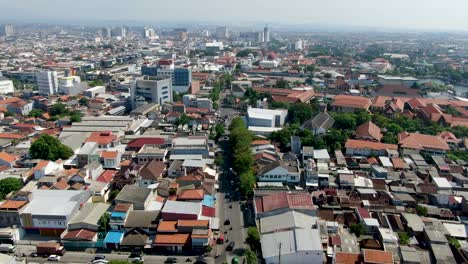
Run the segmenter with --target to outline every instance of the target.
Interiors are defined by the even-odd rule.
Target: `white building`
[[[57,94],[58,90],[58,76],[56,71],[51,71],[45,70],[47,71],[41,71],[36,73],[36,80],[38,88],[38,92],[43,95]]]
[[[286,263],[303,264],[318,264],[325,263],[324,259],[323,250],[321,242],[320,233],[317,229],[302,229],[298,228],[293,230],[264,234],[261,237],[261,243],[263,256],[266,264]]]
[[[14,91],[14,87],[13,82],[5,77],[1,76],[0,77],[0,94],[4,94],[13,93]]]
[[[81,83],[81,80],[79,76],[69,76],[67,77],[59,77],[57,78],[58,82],[58,92],[62,94],[66,94],[68,95],[72,94],[72,91],[75,86],[80,83]]]
[[[270,128],[279,127],[283,127],[288,111],[284,109],[275,109],[277,110],[265,109],[255,108],[249,107],[247,111],[248,126],[261,127],[272,127]]]
[[[269,69],[278,67],[279,64],[278,61],[268,60],[264,60],[259,62],[259,66],[263,67],[261,68],[265,68]]]
[[[145,77],[137,79],[131,82],[130,87],[130,91],[133,104],[137,97],[142,97],[147,101],[161,105],[165,103],[172,103],[173,101],[172,82],[170,78],[162,77],[145,76]]]

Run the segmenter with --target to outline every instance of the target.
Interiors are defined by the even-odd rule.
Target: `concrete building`
[[[86,89],[87,87],[85,83],[83,83],[84,85],[85,86],[81,85],[81,78],[78,76],[70,76],[66,77],[59,77],[57,78],[58,82],[58,92],[62,94],[72,95],[76,95],[80,93]]]
[[[1,76],[0,77],[0,94],[4,94],[13,93],[14,91],[14,87],[13,82],[5,77]]]
[[[270,43],[270,31],[267,25],[264,28],[263,37],[264,35],[264,42],[268,43],[269,41]]]
[[[147,101],[152,103],[156,103],[162,105],[165,103],[173,103],[173,95],[172,84],[171,79],[165,77],[149,76],[145,76],[135,80],[131,82],[130,89],[131,97],[133,105],[138,97],[143,97]]]
[[[13,36],[15,34],[15,30],[13,25],[11,24],[6,24],[4,27],[4,35],[8,37],[11,36]]]
[[[56,94],[58,91],[58,76],[56,71],[51,71],[45,70],[47,71],[40,71],[36,73],[36,80],[39,94],[46,95]]]
[[[187,92],[190,87],[192,83],[192,70],[184,68],[175,68],[172,60],[162,60],[156,65],[142,65],[141,70],[142,75],[154,76],[161,77],[170,78],[172,82],[172,89],[177,92],[182,93]]]
[[[229,37],[229,31],[227,27],[223,26],[224,27],[220,27],[216,28],[216,38],[221,39],[225,39]]]
[[[287,114],[287,110],[283,109],[269,110],[271,109],[262,109],[249,107],[247,111],[248,126],[269,127],[283,127]]]

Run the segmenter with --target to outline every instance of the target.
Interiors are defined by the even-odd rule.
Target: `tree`
[[[335,120],[334,126],[339,129],[348,130],[355,130],[357,126],[357,121],[355,115],[351,113],[342,113],[338,114],[336,113],[332,113],[332,115]]]
[[[177,127],[179,125],[184,125],[188,124],[192,119],[193,121],[193,118],[188,116],[184,113],[176,119],[176,123]]]
[[[240,58],[245,57],[247,57],[251,52],[252,54],[252,50],[248,49],[243,49],[245,50],[242,50],[238,52],[237,51],[236,57]]]
[[[239,174],[241,174],[245,172],[248,172],[254,164],[254,161],[252,157],[250,152],[243,149],[240,149],[235,151],[234,155],[233,164],[233,169]]]
[[[68,110],[65,104],[61,103],[57,103],[53,105],[50,110],[50,113],[52,116],[63,115],[68,113]]]
[[[245,253],[245,258],[246,264],[255,264],[259,263],[257,261],[257,257],[255,253],[251,250],[247,250]]]
[[[249,227],[248,230],[248,236],[246,240],[246,241],[250,246],[250,248],[254,251],[256,251],[258,249],[260,249],[260,237],[258,231],[256,227]]]
[[[9,117],[14,115],[14,113],[8,110],[4,113],[5,118],[6,117]]]
[[[416,207],[416,211],[419,216],[427,216],[428,211],[426,207],[419,205]]]
[[[289,83],[288,81],[284,79],[279,79],[281,80],[277,80],[276,85],[277,88],[289,88]]]
[[[460,243],[456,238],[450,237],[448,240],[449,243],[457,249],[460,249],[461,248],[461,244]]]
[[[88,85],[92,87],[100,86],[104,86],[104,82],[102,80],[96,79],[98,80],[94,80],[88,81]]]
[[[399,240],[401,245],[408,245],[410,238],[408,234],[409,233],[403,232],[398,232]]]
[[[81,122],[81,115],[77,114],[74,114],[70,116],[70,121],[74,123],[75,122]]]
[[[358,223],[360,224],[351,224],[350,227],[350,232],[356,235],[356,237],[359,237],[366,234],[365,228],[362,224]]]
[[[290,104],[288,111],[288,120],[293,123],[303,124],[303,123],[311,118],[313,113],[313,109],[311,104],[301,103]]]
[[[39,109],[34,109],[30,111],[29,114],[30,117],[38,118],[40,116],[45,112]]]
[[[99,232],[107,232],[110,228],[109,221],[110,223],[110,214],[107,212],[106,212],[100,217],[99,222]]]
[[[73,152],[71,148],[67,146],[62,144],[58,139],[47,134],[42,134],[37,140],[33,142],[30,148],[30,154],[31,158],[36,159],[52,160],[53,161],[60,159],[66,159],[70,158],[73,154]]]
[[[240,174],[240,191],[243,196],[247,197],[251,197],[253,194],[253,190],[255,186],[256,182],[256,179],[254,173],[250,170]]]
[[[270,138],[271,140],[279,143],[280,144],[280,148],[285,149],[286,149],[289,143],[290,143],[291,137],[293,134],[290,128],[288,127],[286,127],[278,131],[275,131],[270,134]]]
[[[22,188],[23,187],[23,183],[20,179],[9,177],[1,180],[0,181],[0,198],[1,200],[5,199],[6,195],[7,195],[11,192],[15,192]]]
[[[354,113],[356,120],[356,125],[358,126],[363,124],[371,120],[371,117],[368,111],[364,110],[359,110]]]
[[[88,106],[89,104],[89,99],[86,97],[81,97],[78,102],[80,102],[78,103],[82,106]]]
[[[224,125],[222,124],[217,124],[215,127],[216,136],[215,137],[216,141],[220,139],[219,138],[223,136],[225,132]]]

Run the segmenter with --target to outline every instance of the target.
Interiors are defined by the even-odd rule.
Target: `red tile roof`
[[[96,180],[100,182],[108,183],[112,181],[113,177],[117,174],[117,171],[115,170],[105,170]]]
[[[177,200],[203,200],[204,192],[204,191],[199,189],[197,190],[185,190],[179,195],[178,196]]]
[[[102,151],[100,155],[101,158],[110,159],[114,159],[118,156],[118,152],[116,151]]]
[[[97,233],[95,232],[83,229],[79,229],[79,230],[68,231],[63,237],[62,239],[69,240],[79,239],[80,240],[86,240],[91,241],[95,237]]]
[[[383,136],[379,127],[372,122],[370,121],[369,121],[365,123],[356,128],[356,137],[357,139],[362,138],[366,138],[370,137],[376,140],[376,141],[380,141]]]
[[[18,157],[7,153],[5,152],[0,152],[0,159],[1,159],[9,163],[11,163],[18,159]]]
[[[216,215],[216,208],[212,207],[204,206],[202,206],[202,215],[206,217],[215,217]]]
[[[101,145],[106,145],[111,143],[117,140],[117,136],[113,134],[109,131],[104,131],[106,132],[92,132],[92,133],[88,138],[86,141],[87,142],[95,142]]]
[[[334,97],[334,102],[333,100],[332,106],[344,107],[355,108],[364,109],[368,109],[371,104],[371,100],[365,97],[348,95],[338,95]]]
[[[357,211],[361,218],[371,218],[369,211],[363,208],[359,207],[358,206]]]
[[[177,225],[177,221],[160,221],[157,228],[157,232],[174,232],[174,233],[178,232]]]
[[[450,149],[448,145],[441,137],[437,136],[427,135],[423,134],[403,132],[398,135],[399,143],[400,147],[406,148],[420,150],[430,149],[445,150],[445,151]]]
[[[163,138],[136,138],[138,139],[131,140],[127,145],[128,148],[140,148],[144,146],[142,145],[161,145],[165,144],[165,139]]]
[[[10,133],[0,133],[0,138],[11,139],[21,139],[25,137],[26,136],[24,136],[20,134]]]
[[[312,198],[310,194],[289,194],[285,192],[281,192],[256,199],[257,212],[267,212],[287,207],[291,208],[304,209],[315,209],[314,204],[313,206]]]
[[[364,249],[363,251],[364,261],[365,263],[380,264],[393,264],[393,254],[390,252],[378,250]]]
[[[390,149],[394,150],[398,150],[398,146],[393,144],[387,144],[383,143],[375,142],[360,140],[349,139],[346,141],[345,148],[360,149],[383,150]]]
[[[178,220],[177,222],[177,226],[180,227],[209,227],[209,220]]]
[[[19,209],[24,206],[24,205],[28,203],[27,201],[20,201],[8,200],[6,201],[0,205],[0,209],[4,209],[2,210],[9,209]]]
[[[157,234],[155,238],[154,243],[156,246],[162,246],[179,245],[183,245],[187,244],[190,240],[190,234]]]
[[[361,259],[362,259],[360,254],[358,253],[339,252],[337,252],[335,258],[335,264],[357,264],[362,262]]]

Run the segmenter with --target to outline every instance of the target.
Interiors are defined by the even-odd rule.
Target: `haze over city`
[[[396,0],[392,1],[376,0],[358,0],[354,1],[334,0],[325,1],[311,0],[296,0],[290,1],[268,0],[261,0],[251,1],[247,0],[229,1],[204,0],[196,1],[186,0],[176,1],[142,0],[131,1],[119,0],[84,0],[80,1],[64,0],[55,1],[51,0],[1,0],[0,19],[4,21],[18,21],[35,22],[96,23],[100,21],[111,21],[115,23],[122,23],[130,21],[139,22],[191,22],[196,21],[201,22],[239,24],[245,23],[266,22],[273,24],[294,24],[319,26],[352,27],[395,29],[410,29],[464,31],[468,28],[468,1],[462,0],[441,1],[437,0]]]

